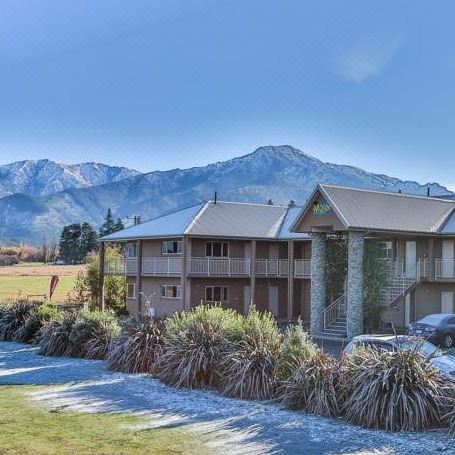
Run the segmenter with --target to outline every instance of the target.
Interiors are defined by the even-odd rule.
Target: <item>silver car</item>
[[[352,355],[358,346],[374,347],[379,350],[384,350],[390,352],[395,352],[400,349],[418,350],[422,356],[430,360],[430,362],[444,377],[455,380],[455,357],[446,354],[429,342],[420,338],[401,335],[361,335],[353,338],[343,351],[343,356],[348,356]]]

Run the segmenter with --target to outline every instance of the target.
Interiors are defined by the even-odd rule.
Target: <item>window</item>
[[[182,241],[178,240],[176,241],[163,241],[161,250],[162,254],[181,254],[182,252]]]
[[[127,283],[127,298],[136,298],[136,284],[134,283]]]
[[[161,285],[161,297],[168,298],[181,298],[181,286],[179,285]]]
[[[137,258],[137,243],[128,243],[126,247],[126,254],[127,258]]]
[[[229,255],[229,246],[228,242],[207,242],[206,245],[206,256],[209,257],[228,257]]]
[[[379,247],[380,251],[379,255],[379,259],[390,260],[394,259],[393,258],[393,245],[391,241],[382,241],[384,242],[379,242]]]
[[[205,301],[208,302],[227,302],[229,297],[228,287],[222,286],[207,286],[205,289]]]

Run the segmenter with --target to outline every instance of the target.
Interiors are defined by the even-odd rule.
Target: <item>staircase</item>
[[[381,305],[388,307],[392,306],[400,299],[404,297],[417,282],[417,279],[413,277],[409,277],[403,275],[399,276],[394,276],[390,277],[388,285],[381,291]]]
[[[347,300],[345,295],[343,295],[337,299],[324,310],[324,327],[322,335],[323,338],[343,339],[343,340],[347,338],[346,304]]]

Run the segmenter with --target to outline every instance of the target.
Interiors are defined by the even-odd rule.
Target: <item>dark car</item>
[[[434,344],[447,349],[455,347],[455,314],[440,313],[438,314],[432,314],[428,315],[416,322],[409,325],[409,334],[411,335],[423,337]]]

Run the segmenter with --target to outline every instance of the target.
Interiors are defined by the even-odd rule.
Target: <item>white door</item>
[[[244,287],[244,314],[247,314],[249,310],[251,303],[251,290],[249,285],[245,286]]]
[[[271,313],[277,317],[278,315],[278,286],[269,286],[268,289],[268,308]]]
[[[452,292],[441,292],[441,313],[453,313],[454,311],[454,293]]]
[[[441,270],[443,278],[450,278],[454,277],[454,245],[453,240],[443,240],[442,243],[442,270]]]
[[[416,241],[407,241],[405,248],[405,273],[406,277],[411,277],[413,278],[417,276],[417,260],[416,245]]]
[[[405,297],[405,326],[408,327],[411,321],[411,296],[409,292]]]
[[[251,243],[247,242],[246,244],[245,242],[245,258],[250,259],[251,259]]]

